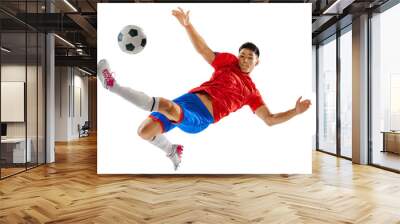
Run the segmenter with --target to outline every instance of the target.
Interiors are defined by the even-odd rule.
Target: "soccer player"
[[[143,110],[153,112],[142,123],[138,129],[138,135],[164,151],[173,163],[175,171],[181,162],[183,146],[178,144],[172,144],[163,134],[177,127],[188,133],[197,133],[202,131],[210,125],[217,122],[222,118],[246,105],[250,107],[255,114],[269,126],[284,122],[306,111],[311,104],[310,100],[302,100],[298,98],[294,108],[284,112],[272,114],[268,108],[250,77],[250,73],[259,62],[259,49],[252,43],[248,42],[240,46],[238,57],[229,53],[218,53],[211,50],[203,39],[197,32],[189,20],[189,11],[185,12],[180,8],[171,11],[187,32],[194,47],[197,51],[215,70],[210,80],[193,89],[172,101],[161,97],[151,97],[142,92],[120,85],[115,79],[106,60],[101,60],[98,64],[98,77],[105,88],[119,95]]]

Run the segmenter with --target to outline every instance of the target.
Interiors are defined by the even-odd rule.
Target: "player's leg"
[[[148,117],[141,123],[137,131],[137,134],[144,140],[151,141],[155,136],[160,135],[161,135],[163,131],[162,129],[162,125],[158,122]]]
[[[122,86],[117,83],[111,71],[107,60],[104,59],[99,61],[97,68],[97,74],[98,78],[103,86],[107,89],[113,92],[142,109],[148,111],[155,111],[158,109],[159,101],[157,97],[151,97],[144,93],[140,91],[135,90],[131,88]]]
[[[135,90],[129,87],[122,86],[117,83],[111,72],[110,67],[107,61],[103,59],[99,62],[98,67],[98,76],[103,86],[113,92],[140,108],[147,111],[157,111],[162,113],[172,121],[178,121],[180,117],[180,107],[174,102],[161,97],[152,97],[140,91]]]
[[[159,105],[157,111],[161,113],[167,117],[170,121],[175,122],[179,122],[182,118],[183,113],[181,107],[176,103],[170,100],[160,97],[159,98]]]
[[[174,127],[171,123],[167,123],[166,118],[160,118],[163,116],[160,114],[154,114],[154,117],[152,114],[149,118],[145,119],[139,127],[137,132],[139,136],[145,140],[149,141],[149,142],[162,150],[166,153],[167,157],[169,157],[173,163],[175,171],[177,169],[180,163],[183,149],[183,145],[172,144],[162,133],[170,130]]]

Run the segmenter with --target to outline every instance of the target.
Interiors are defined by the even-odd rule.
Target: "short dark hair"
[[[239,47],[239,52],[244,48],[248,49],[252,51],[259,57],[260,53],[258,47],[254,44],[250,42],[245,42],[247,43],[242,44],[240,48]]]

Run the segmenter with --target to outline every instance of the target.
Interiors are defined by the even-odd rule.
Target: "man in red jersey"
[[[272,114],[267,107],[255,85],[250,78],[250,73],[259,62],[259,49],[252,43],[248,42],[243,44],[239,49],[239,57],[229,53],[218,53],[211,50],[189,21],[189,11],[185,12],[180,8],[172,10],[172,14],[186,30],[196,50],[215,70],[210,80],[191,90],[187,93],[171,101],[161,97],[151,97],[142,92],[134,90],[128,87],[120,86],[114,78],[106,60],[101,60],[98,65],[98,77],[105,88],[119,95],[140,108],[153,112],[143,121],[138,130],[138,135],[164,151],[171,160],[176,170],[180,164],[183,146],[178,144],[172,144],[163,134],[177,127],[188,133],[199,133],[211,124],[217,122],[222,118],[246,105],[250,107],[255,114],[270,126],[284,122],[307,110],[311,104],[310,100],[303,100],[299,97],[294,108],[284,112]]]

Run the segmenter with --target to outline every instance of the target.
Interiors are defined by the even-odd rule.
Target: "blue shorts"
[[[177,104],[180,106],[182,112],[179,121],[175,122],[169,120],[166,116],[159,112],[153,112],[148,116],[155,121],[160,122],[163,132],[167,132],[176,127],[188,133],[197,133],[202,131],[215,121],[212,116],[206,107],[196,94],[192,93],[187,93],[173,100]]]

